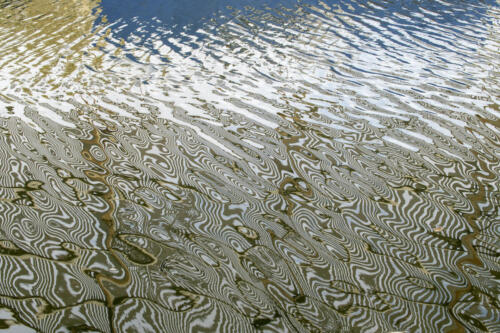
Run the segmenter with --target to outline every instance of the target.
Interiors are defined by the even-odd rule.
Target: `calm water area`
[[[427,332],[500,332],[500,2],[493,0],[72,0],[0,0],[0,331],[5,332]]]

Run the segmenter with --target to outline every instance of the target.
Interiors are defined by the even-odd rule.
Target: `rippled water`
[[[500,271],[500,8],[496,1],[355,1],[231,1],[10,0],[1,0],[0,13],[0,327],[17,332],[385,332],[392,331],[429,332],[500,331],[499,277]]]

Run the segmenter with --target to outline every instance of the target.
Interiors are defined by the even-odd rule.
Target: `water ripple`
[[[222,1],[215,7],[189,0],[185,7],[149,2],[136,8],[133,2],[21,0],[0,2],[0,216],[0,313],[3,327],[49,332],[82,331],[121,332],[234,332],[274,331],[278,332],[395,331],[427,332],[499,331],[500,316],[498,300],[500,193],[500,82],[499,6],[495,1],[468,2],[434,1],[285,1],[268,6],[264,2]]]

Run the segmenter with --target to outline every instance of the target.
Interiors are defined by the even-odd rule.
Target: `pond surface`
[[[375,0],[371,1],[236,1],[0,0],[0,327],[12,332],[448,332],[500,332],[500,7],[496,1]]]

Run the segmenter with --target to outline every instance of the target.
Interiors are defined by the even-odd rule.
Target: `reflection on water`
[[[220,1],[214,6],[192,0],[184,7],[169,1],[129,2],[81,0],[3,1],[0,9],[0,326],[22,331],[73,332],[252,332],[261,330],[279,332],[403,331],[420,332],[500,331],[499,279],[500,191],[500,70],[499,7],[494,1],[287,1],[267,7],[264,2]]]

